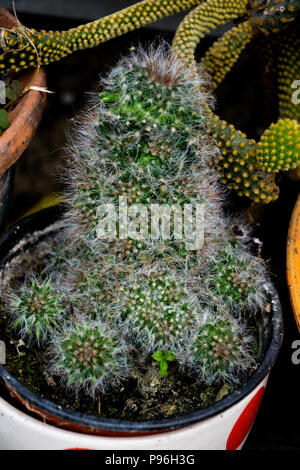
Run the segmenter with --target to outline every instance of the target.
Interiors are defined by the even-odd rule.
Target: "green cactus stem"
[[[247,1],[243,0],[208,0],[191,11],[183,20],[177,30],[173,42],[173,49],[175,54],[177,55],[189,64],[195,65],[195,60],[194,56],[196,48],[201,39],[209,32],[221,24],[225,23],[229,20],[239,18],[247,13]]]
[[[251,22],[247,20],[236,26],[227,32],[217,40],[213,44],[202,58],[201,57],[200,63],[205,70],[210,74],[212,86],[214,90],[223,80],[227,74],[232,68],[239,58],[243,51],[253,39],[253,28]]]
[[[279,190],[275,182],[275,173],[266,174],[260,166],[256,154],[257,145],[255,141],[248,139],[244,133],[236,130],[233,126],[222,120],[217,116],[213,112],[209,111],[208,132],[217,142],[217,144],[220,149],[220,155],[217,164],[217,168],[220,172],[222,176],[222,182],[232,189],[236,191],[239,196],[245,196],[256,202],[268,203],[277,199]]]
[[[279,1],[253,2],[233,2],[215,1],[208,2],[197,7],[183,20],[176,33],[173,43],[173,50],[189,64],[195,64],[194,56],[196,47],[201,39],[210,29],[218,24],[226,22],[229,18],[246,17],[246,21],[238,25],[213,44],[201,61],[201,65],[212,74],[212,84],[214,88],[221,82],[236,62],[240,54],[253,39],[258,38],[264,24],[272,33],[271,42],[276,40],[276,34],[281,26],[277,42],[278,60],[279,99],[280,114],[291,119],[297,119],[299,106],[295,106],[292,100],[293,89],[292,84],[297,78],[299,48],[297,45],[299,41],[296,18],[299,10],[299,1],[283,2]],[[278,189],[275,183],[275,174],[282,169],[286,170],[297,167],[300,163],[299,154],[297,147],[299,138],[296,134],[292,140],[287,139],[282,142],[279,156],[277,151],[270,166],[270,155],[264,156],[262,150],[269,145],[266,141],[267,136],[272,137],[272,131],[267,130],[263,138],[263,142],[258,144],[253,140],[247,139],[246,135],[238,131],[231,125],[219,119],[212,111],[208,109],[209,121],[208,132],[217,141],[221,155],[217,164],[218,169],[222,175],[222,181],[241,196],[246,196],[257,202],[269,203],[278,197]],[[260,22],[261,14],[266,18],[265,22]],[[286,38],[290,32],[290,39]],[[271,146],[276,145],[274,141]],[[297,128],[293,130],[297,133]]]
[[[182,279],[173,279],[169,276],[163,275],[153,277],[131,287],[123,294],[125,298],[125,306],[123,315],[126,319],[139,333],[143,333],[140,339],[143,343],[144,347],[147,348],[146,342],[149,342],[149,348],[156,351],[163,347],[168,350],[172,349],[173,344],[179,341],[186,331],[193,327],[195,320],[195,316],[196,302],[192,300],[192,296],[189,296],[183,285]]]
[[[274,43],[275,55],[277,53],[276,71],[278,78],[279,113],[281,118],[296,119],[300,124],[300,105],[299,101],[300,93],[296,90],[300,90],[300,53],[299,20],[289,26],[289,27],[274,37]]]
[[[16,27],[9,29],[2,29],[1,42],[2,54],[0,51],[0,72],[6,73],[55,62],[69,55],[78,50],[94,47],[113,38],[156,21],[162,18],[188,9],[198,4],[200,0],[144,0],[122,10],[90,23],[65,31],[39,31],[25,27]]]

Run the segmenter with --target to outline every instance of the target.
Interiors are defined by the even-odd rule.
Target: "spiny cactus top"
[[[131,374],[137,363],[159,362],[162,376],[166,374],[168,361],[205,384],[214,381],[240,382],[255,368],[257,357],[252,330],[248,326],[248,319],[260,311],[265,302],[266,271],[262,262],[248,251],[242,236],[235,235],[231,228],[233,221],[224,216],[223,208],[226,192],[213,165],[220,152],[213,139],[207,137],[208,116],[207,108],[212,106],[212,97],[203,91],[205,82],[199,69],[187,67],[164,46],[147,51],[139,50],[121,61],[102,82],[100,91],[93,94],[86,111],[79,117],[69,148],[69,164],[64,173],[67,185],[66,198],[65,228],[59,239],[60,249],[54,252],[49,267],[53,289],[60,292],[65,310],[59,325],[55,326],[48,341],[51,353],[49,369],[63,384],[76,390],[84,388],[92,395]],[[21,311],[17,305],[10,306],[15,316],[22,315],[33,287],[28,284],[22,287]]]
[[[52,332],[54,327],[59,325],[63,318],[64,308],[60,298],[51,286],[50,281],[46,281],[40,284],[33,279],[29,289],[25,287],[21,288],[20,293],[12,293],[10,300],[10,307],[15,314],[15,318],[13,322],[13,327],[17,329],[21,336],[34,337],[38,343],[46,340]]]

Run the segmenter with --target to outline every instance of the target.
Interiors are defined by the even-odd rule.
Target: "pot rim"
[[[0,137],[0,176],[16,162],[28,146],[41,119],[46,102],[46,93],[36,90],[29,90],[19,101],[13,111],[9,112],[10,125]],[[26,78],[28,84],[33,77],[34,79],[32,85],[39,87],[46,87],[46,75],[44,69],[40,68],[39,70],[34,69],[30,69],[20,72],[22,77]],[[16,19],[8,10],[0,5],[0,18],[2,21],[1,27],[9,27],[17,25]]]
[[[265,352],[264,357],[260,365],[244,384],[222,399],[210,406],[184,415],[157,420],[137,421],[131,421],[109,418],[101,418],[65,408],[45,398],[39,396],[27,388],[7,371],[4,366],[0,364],[0,381],[10,392],[27,406],[30,411],[34,410],[44,417],[57,417],[65,428],[67,423],[94,431],[85,433],[90,434],[99,431],[117,433],[137,433],[141,434],[168,431],[189,426],[198,422],[206,420],[228,409],[247,396],[262,382],[269,373],[275,362],[281,346],[283,335],[283,326],[282,311],[278,295],[271,281],[268,286],[272,299],[272,325],[271,338]],[[10,253],[19,241],[24,240],[32,231],[36,232],[49,227],[47,234],[51,234],[51,224],[54,232],[58,230],[54,226],[62,212],[62,206],[54,206],[30,215],[11,227],[0,239],[0,262],[2,269],[10,258]],[[15,251],[12,256],[16,255]]]
[[[295,319],[299,331],[300,333],[300,261],[300,238],[299,234],[300,224],[300,194],[299,192],[292,214],[290,221],[288,234],[286,256],[286,272],[290,298]]]

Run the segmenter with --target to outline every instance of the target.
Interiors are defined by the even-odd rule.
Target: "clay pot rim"
[[[22,403],[29,410],[37,414],[51,424],[71,430],[87,434],[94,434],[118,436],[144,435],[169,431],[188,426],[212,417],[228,409],[251,393],[268,375],[275,362],[281,346],[283,335],[283,324],[281,307],[278,294],[271,282],[269,286],[272,303],[271,322],[262,326],[268,330],[264,337],[264,351],[262,363],[243,385],[219,401],[204,409],[180,416],[158,420],[134,421],[96,417],[65,408],[45,398],[40,397],[22,384],[7,371],[4,366],[0,365],[0,380],[12,396]],[[51,233],[55,234],[58,229],[55,224],[59,219],[62,210],[61,206],[56,206],[40,211],[25,218],[7,231],[0,239],[0,265],[2,269],[10,259],[17,254],[15,248],[20,240],[25,240],[30,233],[44,230],[48,227],[47,236]]]
[[[39,122],[46,102],[46,93],[35,90],[30,90],[22,97],[15,107],[13,111],[9,113],[9,118],[12,119],[10,126],[3,133],[0,137],[0,176],[15,163],[29,144]],[[24,83],[29,84],[35,73],[36,75],[32,85],[39,87],[46,87],[46,77],[44,69],[40,68],[36,74],[36,69],[32,70],[27,70],[16,75],[16,80],[20,75],[23,79]],[[4,8],[0,6],[0,27],[10,27],[17,24],[15,18]]]
[[[287,242],[287,252],[286,267],[287,281],[289,289],[289,294],[294,315],[299,332],[300,332],[300,192],[294,207],[290,221]]]

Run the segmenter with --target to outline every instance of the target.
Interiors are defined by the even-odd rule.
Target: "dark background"
[[[121,55],[127,53],[130,47],[149,42],[160,37],[171,42],[174,30],[183,15],[177,15],[171,19],[163,21],[86,51],[81,51],[57,63],[46,66],[48,89],[56,93],[48,96],[46,111],[37,132],[30,145],[17,164],[14,194],[9,210],[9,223],[15,221],[46,195],[62,191],[62,186],[56,175],[58,166],[62,164],[66,142],[66,131],[70,125],[70,120],[83,106],[86,92],[96,88],[99,74],[103,74],[113,66]],[[285,332],[283,345],[277,361],[273,369],[259,413],[245,445],[244,450],[289,450],[300,449],[299,420],[299,377],[300,365],[292,364],[292,344],[299,336],[290,305],[285,275],[285,256],[287,232],[292,210],[299,191],[299,184],[282,175],[278,178],[281,189],[279,200],[265,207],[251,207],[251,213],[255,216],[257,233],[264,242],[263,255],[270,260],[275,284],[279,292],[283,311]],[[248,50],[217,91],[217,111],[221,117],[233,123],[250,137],[257,138],[268,125],[277,118],[276,101],[276,87],[271,77],[263,74],[261,65],[257,59],[257,50]],[[26,26],[41,29],[67,29],[117,10],[134,2],[117,0],[111,1],[40,1],[18,0],[16,4],[19,19]],[[223,29],[219,29],[202,42],[198,51],[199,57]],[[232,195],[232,203],[249,211],[249,203]],[[10,2],[1,1],[2,6],[10,6]]]

